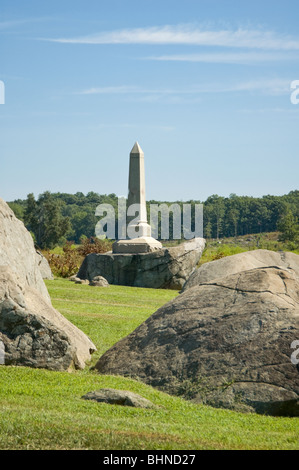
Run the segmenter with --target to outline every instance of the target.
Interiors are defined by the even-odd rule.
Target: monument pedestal
[[[163,288],[180,290],[195,269],[199,261],[205,246],[205,240],[200,238],[196,238],[176,246],[140,253],[140,247],[133,244],[134,240],[121,240],[115,243],[115,248],[119,250],[124,249],[125,252],[91,253],[86,256],[78,272],[77,277],[84,280],[93,281],[96,276],[101,276],[105,278],[109,284],[118,285],[161,289]],[[150,244],[145,244],[146,249],[150,249]],[[142,243],[142,239],[138,238],[137,243]],[[138,253],[132,251],[138,248]],[[132,253],[127,253],[130,248]]]
[[[152,237],[139,237],[134,239],[122,240],[116,241],[112,246],[112,252],[122,254],[137,254],[148,253],[156,251],[162,249],[162,244],[158,241]]]

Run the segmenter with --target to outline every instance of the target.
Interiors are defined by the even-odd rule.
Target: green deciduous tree
[[[279,237],[281,241],[297,241],[299,238],[299,226],[297,217],[295,216],[294,215],[290,208],[287,208],[285,212],[280,218],[277,225],[278,230],[280,233],[280,237]]]
[[[24,217],[27,228],[34,234],[37,245],[41,248],[51,248],[58,244],[61,239],[69,232],[71,226],[69,217],[62,216],[62,201],[57,199],[48,191],[39,196],[37,202],[31,192],[27,197],[27,204]]]

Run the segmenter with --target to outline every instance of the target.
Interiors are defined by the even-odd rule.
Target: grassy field
[[[277,232],[268,233],[254,234],[228,238],[217,240],[208,240],[204,251],[200,261],[199,265],[228,256],[247,251],[250,251],[258,249],[265,249],[273,251],[283,251],[292,252],[299,255],[299,248],[298,244],[279,241],[279,233]]]
[[[86,370],[73,372],[56,372],[18,367],[0,366],[0,449],[52,449],[147,450],[248,449],[299,449],[299,420],[295,418],[278,418],[232,412],[194,404],[177,397],[170,396],[140,382],[115,376],[102,376],[90,369],[100,355],[118,340],[130,332],[157,309],[178,294],[172,291],[111,286],[107,288],[97,288],[86,285],[77,285],[67,280],[46,281],[54,305],[63,314],[86,333],[99,348]],[[83,394],[104,387],[108,387],[131,390],[154,402],[159,408],[147,410],[91,402],[81,399]]]

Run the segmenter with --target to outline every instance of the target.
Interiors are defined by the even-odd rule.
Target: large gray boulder
[[[4,201],[0,198],[0,344],[3,350],[4,344],[4,359],[0,362],[6,365],[20,365],[57,370],[66,370],[72,367],[84,368],[86,361],[90,360],[91,354],[96,348],[89,338],[80,330],[71,323],[52,306],[49,294],[42,278],[37,256],[31,236],[22,223],[16,217]]]
[[[153,252],[138,254],[118,254],[110,252],[103,254],[98,254],[94,253],[87,255],[82,264],[77,275],[78,278],[91,281],[97,276],[102,276],[111,284],[153,288],[158,288],[181,289],[190,275],[195,269],[200,259],[205,246],[205,240],[201,238],[194,239],[173,247],[160,249]]]
[[[260,267],[279,266],[286,268],[292,268],[297,274],[299,277],[299,256],[293,253],[287,252],[275,252],[261,249],[241,253],[205,263],[199,268],[195,270],[184,285],[183,290],[184,291],[197,285],[232,274],[238,273],[242,271]]]
[[[24,286],[33,287],[40,293],[43,298],[50,302],[50,297],[42,277],[39,267],[38,257],[35,250],[32,237],[20,220],[16,218],[14,213],[4,201],[0,197],[0,265],[5,265],[10,266],[13,271],[17,274]]]
[[[293,269],[266,267],[252,269],[229,275],[213,281],[208,281],[189,289],[161,308],[129,335],[117,343],[102,356],[95,366],[100,373],[130,376],[170,393],[184,396],[197,402],[231,409],[278,415],[299,416],[299,367],[291,361],[293,341],[299,340],[299,278]]]

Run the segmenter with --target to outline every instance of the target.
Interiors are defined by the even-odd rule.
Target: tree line
[[[180,201],[169,202],[165,201],[147,201],[148,209],[150,204],[178,204],[181,208],[183,204],[191,204],[191,208],[198,204],[203,204],[203,233],[205,238],[236,237],[242,235],[277,231],[281,231],[281,239],[298,242],[299,234],[299,191],[295,190],[285,195],[279,196],[267,195],[259,198],[232,194],[228,197],[213,195],[209,197],[204,201],[189,200],[184,202]],[[49,248],[70,241],[77,243],[85,237],[90,238],[95,236],[95,227],[99,219],[95,214],[96,207],[100,204],[109,204],[114,207],[116,215],[116,234],[117,232],[117,219],[118,199],[115,194],[103,195],[94,192],[90,192],[85,195],[80,191],[75,194],[61,193],[53,193],[46,191],[36,198],[33,193],[28,194],[27,198],[23,200],[19,199],[8,203],[18,218],[23,221],[27,229],[31,232],[36,243],[41,248]],[[170,216],[170,239],[172,236],[172,220]],[[194,229],[194,211],[192,211],[192,223]]]

